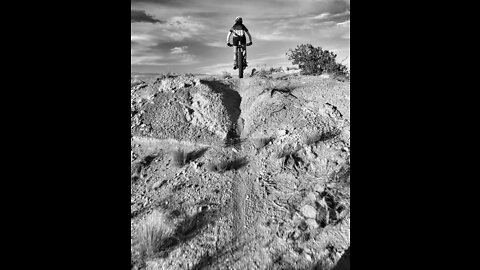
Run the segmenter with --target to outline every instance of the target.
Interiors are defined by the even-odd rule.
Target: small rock
[[[328,209],[328,206],[325,200],[325,197],[322,198],[322,199],[317,202],[323,207],[327,209]]]
[[[301,235],[301,232],[297,230],[294,230],[293,232],[289,234],[289,238],[293,240],[297,240]]]
[[[283,136],[287,134],[287,130],[279,130],[278,133],[279,136]]]
[[[306,196],[306,199],[312,202],[315,202],[316,201],[316,197],[314,193],[313,192],[309,192]]]
[[[161,181],[159,181],[155,182],[152,186],[152,189],[156,189],[157,188],[161,185]]]
[[[314,191],[315,191],[321,194],[323,192],[324,192],[325,189],[323,185],[319,184],[318,184],[314,187]]]
[[[300,209],[302,213],[305,217],[314,219],[316,216],[316,209],[313,207],[309,205],[305,205]]]
[[[306,223],[310,229],[317,229],[319,226],[317,222],[313,219],[308,219],[307,218]]]
[[[304,231],[308,228],[308,224],[304,221],[302,220],[299,225],[298,228],[303,231]]]
[[[305,253],[304,252],[304,256],[307,261],[312,261],[311,256]]]

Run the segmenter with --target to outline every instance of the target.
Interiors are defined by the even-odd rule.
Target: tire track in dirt
[[[243,179],[236,174],[232,179],[232,187],[233,201],[233,222],[235,234],[235,240],[238,242],[242,242],[245,231],[245,210],[246,188],[245,183]]]

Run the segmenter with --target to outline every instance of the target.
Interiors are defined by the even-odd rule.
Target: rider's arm
[[[227,43],[230,43],[230,38],[232,34],[232,31],[229,31],[227,37]]]
[[[249,32],[250,31],[246,31],[247,34],[249,38],[250,43],[252,43],[252,38]]]

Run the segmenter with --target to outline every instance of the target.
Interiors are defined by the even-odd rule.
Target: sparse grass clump
[[[153,153],[148,155],[147,155],[131,163],[131,181],[135,181],[140,178],[142,178],[142,171],[152,163],[159,154],[157,153]]]
[[[266,69],[262,68],[261,68],[256,75],[259,77],[264,78],[268,76],[269,74]]]
[[[137,232],[137,241],[140,254],[144,257],[151,257],[161,250],[162,246],[166,243],[168,239],[172,237],[174,230],[172,225],[165,214],[161,212],[155,210],[142,221],[139,225]]]
[[[263,78],[265,78],[274,73],[283,71],[282,67],[275,68],[273,67],[267,68],[266,65],[264,65],[259,69],[252,69],[251,77],[252,76],[257,76]]]
[[[299,157],[298,152],[299,151],[301,147],[297,146],[296,148],[292,148],[291,146],[286,145],[281,148],[279,148],[276,155],[277,159],[281,159],[282,161],[282,167],[286,167],[289,164],[291,164],[293,168],[298,170],[300,165],[304,163],[302,159]]]
[[[221,75],[221,78],[224,79],[228,79],[232,78],[231,74],[229,72],[225,71],[223,71]]]
[[[293,151],[286,146],[282,146],[284,147],[279,148],[277,151],[276,155],[277,159],[280,159],[285,157],[293,153]]]
[[[204,155],[204,153],[209,149],[207,148],[200,148],[202,149],[194,150],[192,151],[187,153],[183,150],[179,149],[173,152],[172,151],[173,162],[176,167],[180,168],[189,163],[199,158]]]

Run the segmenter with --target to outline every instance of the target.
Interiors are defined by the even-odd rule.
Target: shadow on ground
[[[332,269],[333,270],[350,270],[350,247],[349,247],[342,256],[337,263]]]
[[[242,157],[240,158],[236,158],[232,160],[227,160],[221,161],[217,163],[213,163],[209,164],[209,170],[213,172],[222,173],[223,173],[227,171],[238,170],[246,166],[249,162],[247,158],[246,157]]]
[[[201,80],[201,82],[211,88],[213,92],[221,94],[223,104],[230,116],[231,123],[237,123],[241,112],[240,106],[242,99],[239,93],[231,88],[227,85],[219,81],[213,81]]]

